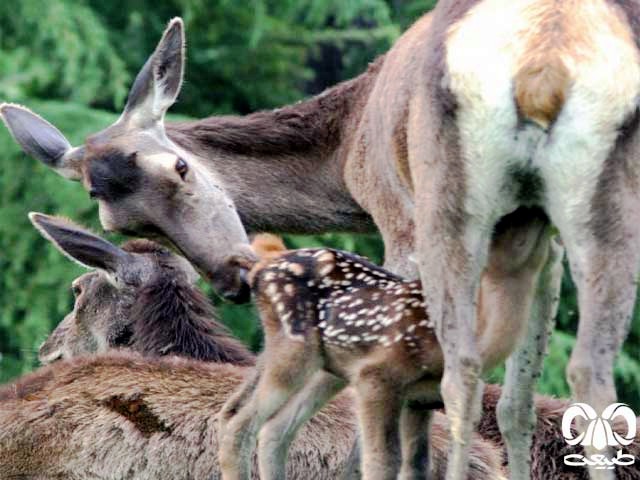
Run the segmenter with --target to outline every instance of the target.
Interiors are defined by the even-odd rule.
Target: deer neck
[[[308,234],[332,231],[355,232],[367,232],[375,230],[370,216],[357,204],[348,191],[342,177],[342,171],[333,154],[328,156],[311,156],[304,158],[262,158],[248,157],[239,162],[236,170],[228,169],[221,175],[222,181],[233,199],[243,224],[249,232],[267,231],[271,232]]]
[[[245,227],[249,232],[262,231],[301,233],[315,233],[331,231],[367,232],[375,229],[372,219],[355,201],[345,185],[343,167],[352,147],[354,135],[370,90],[381,63],[378,59],[366,72],[352,80],[340,84],[309,100],[275,110],[255,113],[244,117],[213,117],[197,121],[167,125],[167,133],[172,140],[201,159],[205,168],[224,185],[227,192],[232,198]]]

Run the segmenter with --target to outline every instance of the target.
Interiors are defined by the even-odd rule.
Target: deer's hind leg
[[[258,433],[263,425],[281,410],[292,397],[302,389],[309,380],[320,368],[320,359],[318,345],[315,339],[298,340],[290,338],[282,332],[277,338],[267,338],[265,350],[261,363],[263,367],[254,390],[250,397],[225,426],[220,443],[219,457],[223,480],[248,480],[251,475],[252,460]],[[269,480],[269,477],[262,477],[262,480]]]
[[[567,248],[574,280],[578,290],[580,317],[576,343],[567,368],[568,378],[575,401],[588,404],[600,415],[606,407],[616,401],[616,393],[613,374],[614,363],[629,330],[636,296],[640,247],[640,236],[636,234],[628,236],[617,245],[609,245],[609,248],[594,242],[599,253],[591,253],[571,251],[571,245]],[[604,453],[608,456],[616,455],[610,449],[600,450],[595,444],[584,447],[587,456]],[[609,479],[614,478],[611,471],[592,469],[590,475],[592,479]],[[586,429],[587,424],[579,424],[577,428]],[[635,218],[637,226],[640,218]]]
[[[441,392],[450,425],[452,439],[447,471],[447,480],[462,480],[466,478],[468,467],[468,455],[471,436],[480,415],[483,384],[480,378],[482,367],[476,332],[476,300],[482,270],[485,265],[490,241],[491,221],[471,217],[462,212],[451,211],[446,198],[438,200],[434,197],[451,195],[443,192],[431,195],[426,192],[419,197],[416,211],[425,212],[417,217],[417,237],[419,266],[428,313],[435,323],[437,336],[443,352],[445,366],[441,384]]]
[[[640,267],[640,148],[640,117],[637,106],[637,91],[632,97],[616,96],[618,102],[626,102],[627,113],[621,110],[609,110],[609,119],[612,113],[620,114],[619,121],[604,123],[597,117],[587,123],[581,118],[579,135],[562,136],[561,131],[573,131],[578,127],[572,123],[576,111],[586,112],[575,103],[566,107],[575,111],[559,119],[555,127],[557,140],[549,145],[548,158],[544,173],[547,183],[548,211],[553,222],[558,228],[567,251],[572,276],[577,288],[580,317],[576,343],[567,370],[574,401],[589,404],[599,416],[607,406],[617,400],[613,374],[614,363],[629,330],[637,291],[637,284]],[[614,477],[612,471],[590,467],[591,479],[609,479]],[[587,457],[593,454],[615,455],[611,448],[596,449],[599,445],[585,447]],[[607,101],[587,111],[593,115],[621,105],[611,104],[611,96]],[[587,428],[586,424],[579,424],[578,428]],[[577,170],[576,163],[583,168]]]
[[[514,188],[513,173],[537,139],[527,131],[523,136],[516,135],[517,113],[513,105],[512,83],[498,76],[476,78],[467,71],[468,65],[457,60],[467,57],[459,54],[467,48],[460,45],[456,36],[452,35],[442,42],[447,44],[444,62],[448,67],[435,63],[427,75],[426,88],[417,91],[412,99],[408,128],[409,161],[415,190],[416,252],[428,314],[434,323],[437,337],[443,352],[444,366],[441,389],[451,433],[451,450],[448,461],[447,480],[464,480],[467,476],[471,435],[480,417],[483,386],[480,375],[483,366],[477,336],[476,307],[481,275],[487,264],[492,231],[499,219],[516,209],[521,203]],[[449,61],[456,58],[454,71]]]

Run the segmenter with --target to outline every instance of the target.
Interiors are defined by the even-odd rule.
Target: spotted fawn
[[[327,248],[286,251],[277,237],[263,235],[254,240],[254,248],[262,259],[251,270],[248,277],[254,293],[265,331],[265,349],[259,361],[258,374],[229,400],[221,415],[221,460],[223,476],[226,480],[248,478],[250,471],[250,454],[258,437],[258,460],[261,478],[282,478],[287,446],[299,425],[308,419],[330,398],[347,385],[354,387],[363,445],[362,460],[364,478],[396,479],[399,471],[420,475],[426,474],[428,451],[427,430],[431,409],[441,405],[439,383],[443,368],[442,355],[432,325],[427,316],[419,282],[404,280],[358,255]],[[287,427],[278,427],[278,416]]]

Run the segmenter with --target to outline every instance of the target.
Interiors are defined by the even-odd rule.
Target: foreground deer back
[[[130,480],[169,478],[179,480],[219,479],[216,413],[251,370],[245,367],[199,362],[181,358],[149,359],[130,352],[120,351],[106,355],[59,361],[26,376],[14,384],[0,388],[0,478],[22,477],[80,479],[92,478]],[[337,397],[306,424],[293,444],[287,464],[287,479],[338,479],[350,452],[356,429],[349,395]],[[476,437],[473,441],[470,480],[497,478],[492,472],[499,472],[500,453],[493,445]],[[444,466],[448,446],[445,417],[440,413],[434,420],[432,440],[439,470],[437,478],[444,478]]]
[[[216,320],[215,311],[208,299],[195,285],[198,275],[187,261],[153,242],[142,240],[129,241],[120,248],[65,219],[32,213],[30,218],[35,227],[66,256],[95,270],[76,279],[73,283],[73,291],[76,298],[74,308],[56,328],[40,347],[39,358],[43,364],[84,354],[103,353],[112,348],[127,347],[149,356],[175,354],[202,360],[248,365],[253,364],[253,355]]]
[[[25,376],[16,383],[0,387],[0,478],[81,479],[93,478],[127,480],[170,478],[178,480],[207,480],[219,478],[215,413],[249,373],[245,367],[197,362],[186,359],[151,359],[121,351],[105,355],[64,360]],[[354,433],[355,421],[349,396],[343,396],[330,404],[301,431],[290,452],[287,479],[333,479],[341,470],[339,463],[345,461]],[[563,455],[577,451],[579,447],[568,447],[561,438],[561,418],[569,402],[538,396],[536,400],[536,410],[539,417],[532,460],[533,479],[587,480],[585,469],[570,469],[557,460]],[[488,386],[485,392],[483,420],[479,427],[480,434],[489,440],[485,443],[474,438],[469,479],[484,480],[495,477],[488,473],[501,464],[502,454],[492,444],[502,444],[495,417],[495,409],[500,393],[499,386]],[[445,415],[437,413],[434,417],[432,436],[434,459],[440,466],[438,478],[443,478],[448,446]],[[640,471],[632,466],[617,469],[620,480],[638,480]],[[629,448],[631,454],[640,455],[640,427],[636,440]]]
[[[165,479],[201,480],[219,478],[215,413],[250,370],[232,365],[211,364],[175,358],[164,360],[143,358],[133,353],[113,352],[108,355],[57,362],[30,375],[16,384],[0,389],[0,479],[24,476],[40,478]],[[348,399],[338,399],[311,423],[294,447],[288,467],[289,478],[333,479],[339,475],[356,433],[351,418]]]

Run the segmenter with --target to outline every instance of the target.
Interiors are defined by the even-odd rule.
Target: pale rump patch
[[[616,89],[628,89],[621,95],[628,98],[630,89],[635,93],[637,53],[631,30],[620,13],[604,0],[570,0],[559,2],[552,0],[485,0],[469,11],[467,15],[450,29],[447,41],[447,61],[452,77],[452,87],[474,101],[488,101],[488,92],[498,93],[507,86],[504,82],[513,83],[513,91],[520,114],[546,129],[556,118],[563,107],[576,79],[588,75],[610,80],[601,86],[606,89],[615,71]],[[461,76],[475,71],[479,78]],[[477,88],[484,82],[484,93]],[[497,82],[489,85],[491,78]]]
[[[615,9],[603,0],[570,1],[561,8],[546,0],[486,0],[479,3],[447,31],[446,56],[448,85],[458,104],[456,119],[465,171],[467,191],[464,207],[468,214],[486,223],[493,223],[521,205],[510,172],[528,172],[538,176],[545,191],[545,206],[556,224],[577,203],[590,203],[602,164],[612,148],[620,127],[636,107],[636,100],[640,91],[640,68],[637,50],[628,27]],[[514,87],[521,99],[532,98],[525,108],[516,105]],[[553,122],[554,136],[542,128]],[[561,80],[552,87],[549,75]],[[490,195],[502,188],[506,188],[506,194]],[[573,198],[557,202],[570,191]],[[522,116],[531,121],[530,125],[520,123]],[[518,85],[517,80],[526,78],[532,81]],[[468,238],[469,245],[476,244],[478,239]],[[552,33],[538,45],[551,28]],[[545,92],[537,92],[538,85]]]
[[[519,65],[514,79],[516,100],[522,115],[546,128],[554,121],[560,111],[577,72],[575,66],[580,63],[589,63],[610,48],[615,48],[607,53],[611,54],[619,48],[627,51],[636,48],[631,32],[621,19],[603,0],[558,2],[550,0],[534,2],[526,9],[525,14],[530,23],[525,53],[519,60]]]

